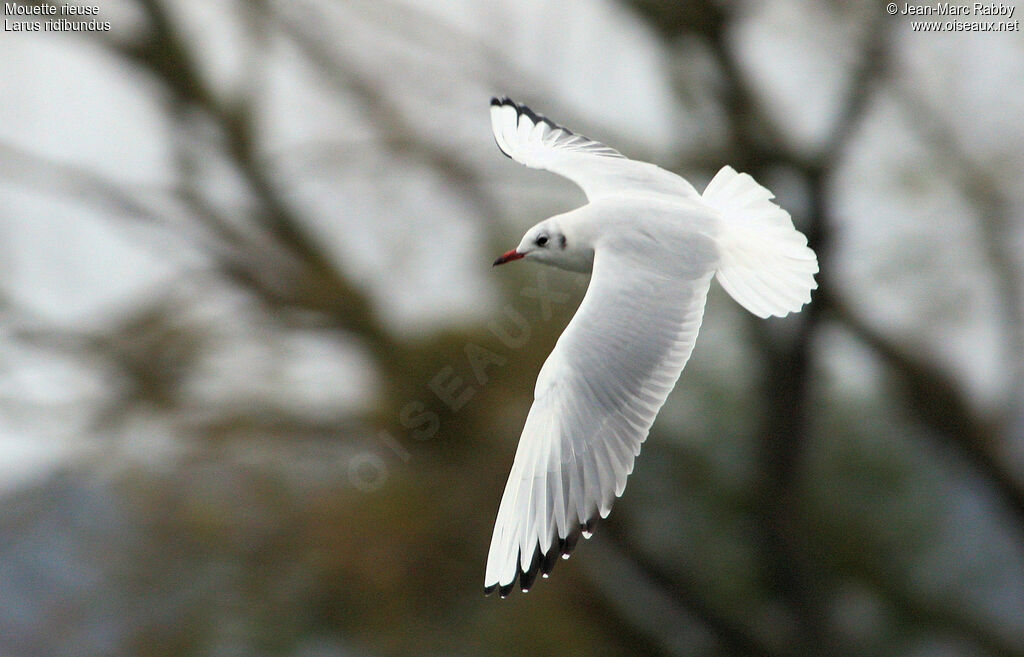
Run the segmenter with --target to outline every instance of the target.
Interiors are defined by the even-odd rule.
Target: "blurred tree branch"
[[[607,534],[602,541],[592,546],[596,563],[593,579],[601,581],[608,572],[621,573],[624,579],[632,583],[636,590],[631,591],[620,586],[614,587],[595,585],[601,594],[609,598],[623,616],[628,615],[622,610],[628,607],[637,610],[637,618],[632,619],[634,623],[643,624],[643,631],[654,638],[659,645],[671,648],[677,628],[686,624],[686,617],[694,617],[706,628],[727,653],[738,656],[783,657],[787,655],[797,656],[800,652],[779,650],[758,636],[754,630],[716,608],[695,582],[682,579],[679,575],[667,572],[658,564],[646,555],[634,541],[624,540],[614,523],[608,523],[605,528]],[[654,615],[651,609],[658,609],[660,614]]]
[[[301,279],[293,280],[288,302],[330,315],[341,328],[358,335],[371,346],[374,353],[388,353],[394,339],[381,323],[369,299],[339,272],[318,242],[307,235],[299,218],[286,203],[262,164],[254,113],[247,106],[221,100],[200,74],[197,65],[162,4],[156,0],[140,0],[139,5],[146,13],[151,29],[150,38],[134,45],[115,46],[122,55],[152,73],[154,78],[167,86],[178,106],[177,120],[186,122],[190,119],[189,108],[197,109],[210,118],[221,130],[225,152],[235,164],[261,208],[254,218],[273,235],[273,242],[284,247],[302,266]],[[233,262],[227,269],[246,282],[259,285],[266,277],[246,273]],[[198,199],[193,196],[190,200],[201,217],[210,221],[216,214],[198,207]],[[268,295],[264,289],[264,298],[279,297],[277,290]],[[262,262],[258,254],[252,254],[252,262]]]
[[[442,171],[452,185],[471,201],[475,213],[482,217],[500,216],[499,205],[486,191],[486,187],[478,177],[475,170],[441,145],[431,144],[418,137],[416,128],[406,120],[378,82],[371,76],[358,70],[351,62],[345,62],[336,55],[323,39],[311,33],[315,27],[300,24],[296,14],[277,11],[275,15],[281,27],[298,47],[326,74],[339,93],[354,96],[360,103],[383,145],[395,155],[408,157],[410,154],[435,170]],[[311,9],[304,15],[315,17],[316,11]]]
[[[867,559],[861,559],[847,569],[853,577],[868,584],[876,591],[883,592],[893,615],[909,625],[928,628],[938,633],[953,631],[994,657],[1023,657],[1024,649],[982,622],[973,618],[963,609],[958,600],[949,598],[937,599],[917,591],[904,573],[898,572],[888,564],[869,564]]]
[[[952,446],[991,485],[1006,507],[1016,518],[1020,528],[1024,528],[1024,493],[1012,470],[1003,464],[998,454],[1003,441],[1001,425],[977,412],[957,382],[929,359],[900,344],[878,331],[849,309],[848,305],[833,293],[827,306],[843,327],[874,351],[895,377],[908,406],[922,423]]]
[[[913,117],[912,126],[926,141],[931,151],[957,174],[954,182],[959,185],[966,198],[979,212],[984,247],[993,273],[1000,302],[1003,330],[1006,336],[1003,363],[1010,371],[1006,416],[999,418],[999,423],[1004,426],[1013,421],[1012,415],[1021,412],[1020,405],[1024,399],[1024,351],[1024,271],[1016,256],[1013,229],[1021,220],[1012,213],[1013,203],[997,178],[997,172],[968,153],[957,139],[954,130],[939,117],[935,111],[904,83],[895,90],[897,101],[902,104],[907,115]]]

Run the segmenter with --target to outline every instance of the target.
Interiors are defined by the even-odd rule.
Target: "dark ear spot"
[[[564,234],[559,235],[560,248],[564,250],[566,248],[567,244],[567,240]]]

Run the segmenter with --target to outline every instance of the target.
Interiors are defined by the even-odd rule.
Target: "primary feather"
[[[654,194],[680,197],[699,198],[697,191],[682,177],[649,163],[629,159],[610,147],[573,132],[532,111],[527,107],[504,97],[491,100],[491,121],[495,140],[502,152],[512,159],[528,167],[550,171],[569,179],[581,187],[590,201],[619,194],[630,196],[641,194]]]

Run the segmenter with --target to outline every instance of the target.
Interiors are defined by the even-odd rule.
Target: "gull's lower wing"
[[[617,151],[601,143],[576,134],[506,97],[491,99],[492,130],[498,146],[508,157],[528,167],[547,170],[568,178],[582,188],[590,201],[611,196],[653,194],[699,198],[699,194],[687,181],[675,174],[649,163],[628,159]]]
[[[657,414],[675,384],[694,346],[714,268],[678,275],[637,253],[626,256],[611,249],[596,253],[592,279],[585,298],[541,370],[535,394],[499,508],[486,567],[485,592],[498,587],[504,597],[519,579],[521,589],[528,590],[539,571],[547,575],[560,554],[567,557],[581,532],[585,535],[597,519],[609,513],[613,500],[623,492],[633,464]]]

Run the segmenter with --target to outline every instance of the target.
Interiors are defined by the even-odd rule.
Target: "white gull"
[[[560,555],[567,558],[581,535],[588,537],[598,517],[607,517],[614,499],[622,494],[642,444],[689,357],[700,326],[711,279],[715,277],[737,302],[759,317],[784,316],[809,302],[819,264],[804,235],[795,229],[788,213],[770,201],[774,196],[751,177],[725,165],[700,194],[682,177],[651,164],[628,159],[612,148],[572,132],[506,97],[491,100],[492,129],[500,150],[518,163],[564,176],[583,188],[589,204],[545,220],[528,230],[517,248],[496,259],[495,266],[521,258],[592,275],[585,297],[539,373],[534,396],[496,518],[485,574],[485,592],[498,589],[504,598],[518,581],[523,592],[530,588],[539,572],[547,577]]]

